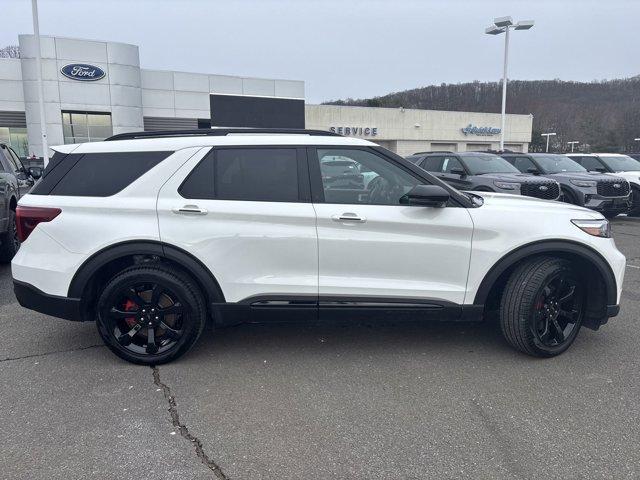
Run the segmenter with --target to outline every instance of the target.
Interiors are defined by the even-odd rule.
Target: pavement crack
[[[100,344],[90,345],[88,346],[77,348],[57,350],[41,353],[27,355],[16,357],[8,357],[0,359],[0,363],[9,361],[13,361],[31,358],[35,358],[42,357],[55,354],[72,352],[85,350],[95,348],[102,347],[106,346],[102,343]]]
[[[159,369],[157,366],[152,366],[154,384],[162,390],[165,398],[169,405],[168,410],[170,414],[173,426],[178,429],[180,435],[191,443],[194,447],[195,453],[202,463],[206,466],[221,480],[229,480],[220,467],[211,459],[207,455],[204,451],[202,442],[195,436],[190,433],[187,426],[180,422],[179,413],[177,407],[177,403],[174,396],[172,395],[170,387],[161,381]]]

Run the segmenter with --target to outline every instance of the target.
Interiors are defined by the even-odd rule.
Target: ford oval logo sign
[[[61,73],[65,76],[71,79],[81,81],[94,81],[99,80],[105,77],[105,71],[96,66],[88,64],[68,64],[61,68]]]

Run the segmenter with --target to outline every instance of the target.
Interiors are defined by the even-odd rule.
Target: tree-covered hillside
[[[588,83],[556,80],[548,81],[509,81],[507,93],[507,113],[534,114],[532,149],[542,149],[543,141],[539,133],[556,131],[553,147],[555,151],[567,151],[567,141],[580,140],[582,148],[594,151],[639,151],[640,144],[633,139],[640,138],[640,76],[627,79],[596,81]],[[329,104],[386,107],[398,107],[457,111],[500,112],[501,104],[501,82],[484,83],[474,82],[458,84],[443,84],[439,86],[430,86],[408,90],[370,99],[351,99],[328,102]]]

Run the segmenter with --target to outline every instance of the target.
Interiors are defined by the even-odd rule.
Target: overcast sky
[[[394,0],[324,0],[39,0],[41,34],[125,42],[139,45],[141,66],[146,68],[305,80],[308,103],[349,97],[362,98],[433,84],[496,80],[501,77],[503,36],[495,37],[483,33],[494,17],[510,15],[516,20],[535,19],[533,30],[514,32],[511,38],[510,79],[559,79],[587,81],[640,75],[640,0],[458,0],[440,1]],[[0,45],[15,44],[19,33],[32,33],[31,0],[0,0]]]

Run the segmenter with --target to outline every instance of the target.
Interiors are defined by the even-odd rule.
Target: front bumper
[[[630,196],[624,197],[604,197],[597,195],[592,195],[586,194],[584,200],[584,207],[600,212],[607,211],[624,213],[631,208],[631,200]]]
[[[47,294],[30,284],[16,280],[14,280],[14,293],[20,305],[26,308],[55,317],[75,321],[81,321],[80,299],[59,296]]]

